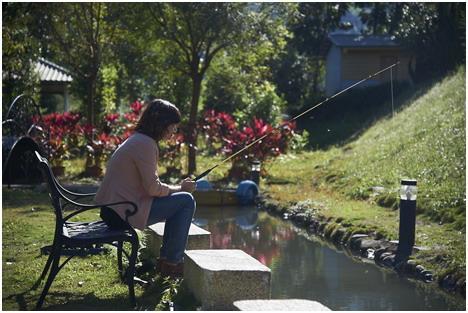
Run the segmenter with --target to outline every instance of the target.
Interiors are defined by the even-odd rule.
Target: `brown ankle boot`
[[[158,274],[161,270],[162,263],[167,259],[163,258],[157,258],[155,268],[155,270]]]
[[[175,278],[183,278],[184,270],[184,263],[182,262],[175,264],[170,263],[165,260],[161,260],[161,264],[160,271],[161,276],[164,277],[168,276],[174,279]]]

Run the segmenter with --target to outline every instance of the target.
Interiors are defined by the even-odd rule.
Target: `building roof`
[[[396,42],[395,38],[391,36],[375,36],[377,35],[369,36],[357,34],[329,34],[330,42],[339,47],[360,47],[364,48],[369,47],[398,47],[400,46],[398,42]]]
[[[39,74],[41,82],[64,82],[68,83],[74,81],[68,70],[58,65],[43,58],[39,58],[36,63],[35,70]]]

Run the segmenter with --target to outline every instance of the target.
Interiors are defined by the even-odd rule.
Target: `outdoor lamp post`
[[[400,210],[399,233],[399,242],[396,256],[398,261],[406,259],[411,255],[415,240],[415,231],[416,209],[417,185],[417,180],[403,179],[405,180],[401,180],[400,195]]]
[[[257,184],[258,187],[259,185],[261,164],[259,160],[254,160],[251,165],[251,180]]]

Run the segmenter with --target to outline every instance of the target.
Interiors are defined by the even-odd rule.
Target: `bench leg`
[[[129,266],[127,270],[127,277],[126,277],[129,289],[130,302],[131,302],[132,307],[135,307],[136,305],[134,286],[135,266],[139,245],[138,241],[135,241],[131,242],[131,252],[129,260]]]
[[[54,249],[51,253],[52,259],[52,267],[51,267],[49,275],[43,290],[39,299],[36,305],[36,310],[39,310],[42,306],[44,300],[55,277],[60,269],[59,267],[60,255],[60,247]]]
[[[122,259],[123,249],[123,242],[121,241],[119,241],[117,245],[117,252],[118,270],[119,274],[121,278],[122,280],[124,276],[124,275]]]
[[[39,285],[41,281],[45,278],[46,275],[49,270],[51,263],[52,265],[53,255],[54,255],[52,251],[51,251],[48,258],[42,273],[38,279],[33,286],[32,289],[36,289]]]

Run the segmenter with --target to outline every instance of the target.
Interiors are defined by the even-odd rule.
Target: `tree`
[[[30,3],[2,3],[3,12],[2,13],[3,22],[2,29],[2,64],[3,68],[2,73],[3,100],[2,111],[6,110],[16,96],[25,93],[37,98],[39,80],[34,70],[35,62],[37,59],[39,51],[39,43],[31,34],[30,30],[33,26],[33,18],[31,14],[31,9],[33,5]]]
[[[275,81],[279,90],[287,101],[290,111],[299,110],[310,101],[313,101],[321,97],[319,85],[323,80],[324,70],[325,68],[324,63],[323,48],[327,42],[329,32],[339,27],[340,20],[347,10],[349,5],[345,3],[301,3],[289,7],[290,12],[286,15],[287,27],[293,35],[288,41],[280,62],[273,64],[275,71]]]
[[[192,85],[190,110],[187,135],[187,142],[189,146],[188,159],[188,174],[196,172],[196,151],[197,133],[196,124],[203,79],[214,57],[227,48],[241,41],[246,28],[250,23],[246,22],[250,17],[246,10],[247,5],[242,3],[155,3],[147,6],[156,24],[155,31],[163,38],[171,54],[179,58],[180,62],[173,64],[179,71],[190,77]]]
[[[367,33],[378,35],[384,34],[393,35],[398,39],[412,52],[416,65],[416,71],[412,73],[414,81],[438,76],[453,69],[459,64],[464,62],[465,52],[465,3],[398,3],[361,3],[357,5],[362,9],[360,16],[367,25]]]
[[[43,54],[50,53],[55,56],[66,66],[71,68],[76,78],[76,84],[85,101],[86,116],[89,123],[95,124],[96,120],[95,116],[99,109],[96,95],[98,86],[99,75],[103,60],[103,56],[111,53],[111,44],[114,38],[116,24],[109,21],[108,16],[109,4],[94,2],[87,3],[48,3],[36,8],[38,23],[44,27],[43,32],[46,36],[43,44],[49,46]]]
[[[136,99],[164,98],[174,103],[184,111],[190,99],[190,82],[188,76],[182,75],[174,68],[174,64],[180,64],[179,58],[169,51],[166,46],[161,40],[160,32],[155,30],[152,16],[148,11],[148,3],[120,3],[109,10],[110,17],[116,24],[116,34],[112,44],[112,54],[103,58],[106,67],[117,68],[118,78],[114,83],[116,98],[116,106],[124,105],[125,107]]]
[[[255,8],[255,18],[253,22],[255,33],[245,35],[241,49],[229,49],[225,51],[214,61],[210,71],[207,75],[206,90],[204,94],[204,108],[231,113],[236,117],[236,121],[241,125],[248,124],[254,117],[260,118],[269,123],[276,124],[280,120],[285,108],[285,102],[278,93],[273,81],[273,72],[271,64],[277,62],[281,56],[287,40],[291,35],[285,27],[285,16],[288,12],[286,4],[263,4]]]

